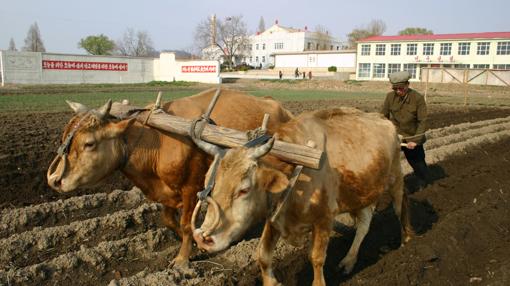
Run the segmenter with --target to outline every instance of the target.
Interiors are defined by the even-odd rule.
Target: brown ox
[[[63,134],[63,142],[71,130],[78,128],[70,144],[67,158],[59,161],[58,156],[48,170],[47,180],[50,186],[60,192],[68,192],[80,187],[95,185],[118,169],[145,193],[147,198],[164,205],[162,216],[164,223],[182,237],[182,243],[178,256],[174,259],[175,265],[184,267],[188,264],[192,243],[192,236],[190,222],[193,209],[196,202],[196,193],[202,189],[204,177],[210,162],[205,153],[198,149],[188,137],[169,133],[165,133],[143,125],[133,119],[120,121],[108,115],[111,101],[100,109],[90,111],[83,105],[76,103],[68,103],[77,114],[70,120]],[[292,115],[275,100],[250,96],[237,91],[223,90],[210,117],[219,125],[240,130],[256,129],[262,122],[264,113],[270,113],[269,130],[274,130],[277,125],[290,119]],[[196,118],[205,112],[215,92],[215,88],[199,94],[166,103],[163,108],[168,113],[188,119]],[[179,224],[177,209],[182,209]]]
[[[239,239],[246,230],[261,218],[268,218],[257,251],[257,260],[261,270],[264,285],[278,284],[272,270],[272,253],[280,236],[295,245],[301,243],[307,233],[312,232],[312,244],[310,258],[314,271],[314,285],[324,285],[323,266],[330,234],[335,216],[341,213],[350,213],[356,217],[357,227],[355,238],[348,253],[339,265],[348,273],[352,270],[356,262],[359,247],[368,230],[374,209],[383,192],[389,192],[393,201],[393,207],[402,224],[402,241],[408,241],[412,232],[408,223],[407,201],[403,188],[403,178],[400,163],[399,142],[396,131],[391,122],[374,113],[364,113],[355,109],[345,108],[305,113],[283,125],[276,131],[283,141],[304,145],[313,140],[318,148],[325,151],[326,158],[319,170],[304,169],[278,216],[274,217],[273,211],[281,201],[289,182],[288,177],[294,166],[283,162],[271,155],[261,158],[272,149],[274,137],[266,144],[252,148],[239,147],[228,150],[220,161],[209,207],[202,226],[194,231],[194,238],[200,248],[211,252],[223,250],[233,241]],[[209,153],[214,154],[220,152],[217,146],[197,140],[197,144]]]

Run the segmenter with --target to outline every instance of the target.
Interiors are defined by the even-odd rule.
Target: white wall
[[[2,51],[0,54],[3,82],[10,84],[70,84],[93,83],[142,83],[156,80],[161,81],[192,81],[208,83],[217,83],[221,82],[219,75],[219,61],[176,61],[174,53],[162,53],[159,58],[122,57],[110,56],[97,56],[26,52]]]
[[[323,53],[317,52],[315,53],[311,52],[309,53],[287,54],[275,54],[275,68],[303,67],[309,67],[326,68],[332,66],[336,66],[338,70],[354,72],[356,63],[356,52],[347,53],[343,52],[333,53],[335,52]]]
[[[156,59],[154,64],[157,71],[155,75],[156,80],[165,81],[191,81],[209,83],[214,83],[216,84],[221,83],[220,72],[220,66],[218,61],[176,61],[174,53],[161,53],[159,59]]]

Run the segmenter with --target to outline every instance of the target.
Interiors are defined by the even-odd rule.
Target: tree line
[[[206,53],[220,55],[228,65],[232,65],[235,61],[233,57],[244,54],[249,46],[249,35],[246,23],[243,19],[243,15],[228,17],[224,19],[208,18],[197,25],[194,32],[195,52],[202,53],[205,58],[214,56]],[[154,48],[152,39],[147,31],[136,31],[129,27],[120,39],[114,41],[104,34],[92,35],[82,38],[78,43],[78,47],[83,49],[91,55],[101,55],[146,56],[156,56],[160,53]],[[373,20],[366,25],[355,28],[347,35],[348,48],[355,48],[357,41],[369,37],[382,35],[386,30],[386,24],[381,20]],[[42,52],[46,51],[37,22],[30,26],[24,42],[23,51]],[[331,37],[327,27],[319,25],[315,29],[319,43],[313,48],[319,50],[328,48]],[[408,27],[398,32],[399,35],[433,34],[431,30],[419,27]],[[261,16],[257,29],[257,33],[261,33],[266,30],[264,18]],[[14,51],[18,50],[12,37],[9,43],[8,50]],[[189,52],[177,51],[186,56],[190,56]]]
[[[136,31],[132,28],[128,28],[120,39],[115,41],[103,34],[95,35],[91,35],[81,39],[78,43],[78,47],[84,49],[88,54],[95,55],[111,55],[134,56],[144,57],[145,56],[156,56],[160,53],[154,49],[151,37],[146,31]],[[24,45],[21,50],[23,51],[38,52],[46,52],[46,50],[37,22],[31,25],[24,40]],[[8,50],[13,51],[17,51],[17,49],[13,38],[10,38]]]

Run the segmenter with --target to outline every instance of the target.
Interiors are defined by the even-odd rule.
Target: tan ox
[[[95,185],[112,174],[115,170],[119,170],[144,192],[147,198],[164,205],[162,216],[164,223],[182,237],[182,243],[178,256],[173,260],[177,266],[187,266],[192,244],[192,236],[190,224],[191,215],[196,202],[196,193],[202,189],[204,178],[210,161],[205,154],[195,146],[188,137],[159,131],[141,124],[133,119],[120,121],[108,115],[111,102],[100,109],[90,111],[83,105],[76,103],[70,103],[76,114],[67,125],[63,134],[63,142],[72,129],[77,129],[70,142],[68,154],[62,159],[56,158],[48,170],[47,180],[50,186],[60,192],[68,192],[80,187]],[[249,130],[260,126],[265,112],[270,114],[268,130],[274,130],[277,125],[290,119],[292,115],[275,100],[250,96],[237,91],[223,90],[210,117],[219,125],[240,130]],[[163,109],[171,114],[190,119],[196,118],[205,112],[215,92],[215,88],[196,95],[165,103]],[[182,209],[179,224],[177,209]]]
[[[323,267],[330,234],[335,216],[341,213],[350,213],[356,217],[357,231],[349,252],[339,265],[348,273],[352,270],[356,262],[359,247],[368,230],[374,209],[383,192],[389,192],[393,200],[393,206],[402,226],[402,241],[407,241],[412,233],[408,221],[407,201],[403,188],[403,177],[400,164],[399,142],[396,131],[391,122],[374,113],[364,113],[355,109],[338,109],[305,113],[280,127],[277,132],[282,141],[305,145],[312,140],[318,148],[325,151],[325,160],[319,170],[304,169],[287,200],[276,217],[273,210],[277,208],[288,185],[293,166],[279,160],[271,155],[261,158],[272,149],[274,137],[266,144],[252,148],[241,147],[228,150],[220,161],[209,207],[202,226],[194,231],[193,236],[199,247],[210,252],[220,251],[239,238],[259,219],[268,217],[257,250],[257,260],[261,270],[264,285],[278,284],[272,270],[272,254],[280,236],[295,245],[300,244],[307,233],[311,232],[312,245],[310,258],[314,271],[313,285],[324,285]],[[201,141],[197,141],[200,147],[212,154],[220,152],[217,146]]]

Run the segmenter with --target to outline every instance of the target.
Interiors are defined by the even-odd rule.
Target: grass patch
[[[367,92],[353,92],[341,91],[319,90],[285,90],[281,89],[273,90],[266,90],[249,90],[248,92],[253,95],[258,96],[270,96],[278,100],[283,101],[294,101],[317,100],[331,99],[344,100],[380,100],[384,99],[385,93]]]
[[[69,93],[90,93],[121,92],[145,91],[168,90],[195,89],[206,85],[193,82],[189,82],[177,81],[173,82],[157,81],[152,81],[147,83],[125,84],[60,84],[38,85],[13,85],[0,88],[0,95],[31,94],[56,94],[60,93],[64,94]]]
[[[134,92],[105,92],[83,93],[69,93],[47,94],[26,94],[8,95],[0,96],[0,112],[53,112],[70,111],[69,107],[64,100],[68,100],[81,103],[93,108],[103,105],[109,99],[116,101],[120,101],[123,99],[128,99],[132,105],[136,105],[142,107],[155,100],[157,95],[157,91],[139,91]],[[167,101],[195,94],[201,91],[196,89],[186,89],[184,90],[174,90],[171,92],[163,92],[163,101]]]
[[[291,84],[295,84],[299,83],[299,80],[295,79],[260,79],[260,81],[265,82],[280,83]]]

